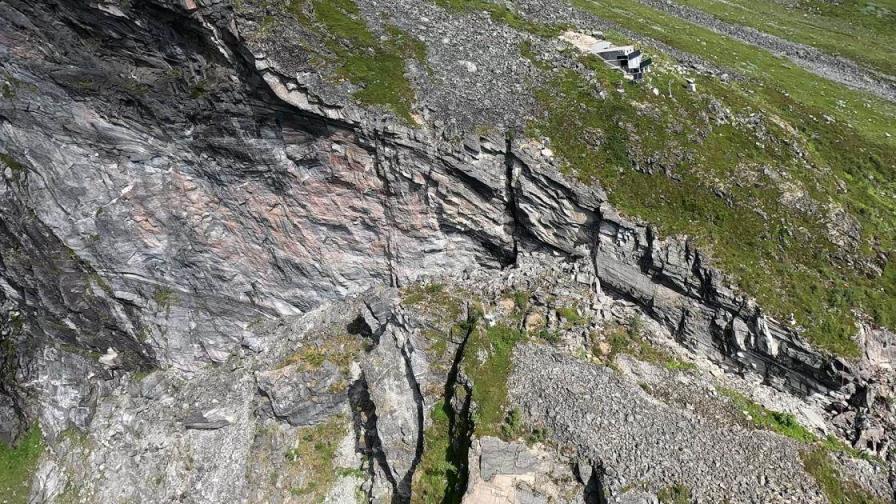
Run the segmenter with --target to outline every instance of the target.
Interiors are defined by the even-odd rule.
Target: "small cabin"
[[[644,57],[639,49],[632,45],[618,46],[602,38],[602,34],[589,35],[573,31],[568,31],[559,37],[585,53],[592,54],[598,56],[609,66],[621,70],[626,78],[640,81],[649,70],[652,60]]]
[[[652,62],[650,58],[643,58],[641,51],[633,46],[629,45],[625,46],[615,46],[611,42],[604,40],[598,40],[592,46],[588,48],[588,52],[599,56],[610,66],[622,70],[626,77],[639,81],[648,70]]]

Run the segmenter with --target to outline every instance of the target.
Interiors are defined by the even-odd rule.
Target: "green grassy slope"
[[[279,23],[296,22],[317,39],[323,47],[303,46],[320,68],[331,69],[327,76],[337,80],[349,81],[359,87],[353,97],[360,103],[372,106],[381,106],[391,111],[406,123],[413,124],[412,109],[416,96],[413,88],[406,75],[406,62],[413,60],[425,65],[427,52],[425,44],[393,25],[385,25],[384,34],[375,33],[367,24],[354,0],[257,0],[251,2],[253,8],[262,9],[268,14],[262,19],[260,33],[264,37]],[[240,0],[236,9],[241,10],[249,6],[250,0]]]
[[[620,75],[605,68],[601,62],[584,58],[583,63],[596,71],[604,88],[612,90],[603,100],[579,74],[570,71],[558,74],[539,97],[544,112],[531,133],[549,138],[555,151],[567,162],[566,172],[604,184],[618,209],[657,225],[663,234],[690,234],[746,292],[756,297],[771,314],[784,321],[792,313],[808,338],[820,347],[845,356],[858,356],[859,350],[853,339],[857,310],[883,326],[896,327],[896,268],[889,259],[896,234],[896,141],[886,135],[896,125],[896,105],[819,78],[764,51],[656,11],[633,0],[571,0],[577,7],[744,75],[747,80],[724,83],[715,78],[698,77],[698,94],[685,93],[683,78],[660,53],[657,70],[643,86],[627,86],[624,95],[613,91]],[[858,243],[840,244],[831,229],[853,218],[860,228]],[[726,110],[729,119],[720,121],[713,111]],[[660,97],[648,92],[652,85],[663,91]]]
[[[875,1],[855,0],[837,3],[821,1],[805,1],[792,6],[773,0],[679,0],[678,3],[704,11],[724,21],[751,27],[796,42],[815,47],[829,54],[843,56],[891,75],[896,75],[896,3],[892,0]]]

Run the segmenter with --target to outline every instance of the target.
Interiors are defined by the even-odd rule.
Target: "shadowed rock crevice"
[[[583,496],[584,504],[608,504],[608,500],[605,494],[604,481],[604,471],[602,467],[592,465],[586,458],[577,462],[577,474],[580,480],[585,485]]]
[[[507,208],[507,212],[511,220],[511,235],[513,238],[513,247],[511,264],[516,264],[518,252],[519,254],[520,238],[519,233],[523,230],[519,223],[519,211],[516,200],[517,184],[517,178],[518,174],[515,168],[516,163],[512,151],[512,146],[513,140],[512,133],[506,133],[505,148],[505,175]]]
[[[414,351],[409,340],[402,346],[401,353],[405,363],[405,374],[410,388],[413,394],[413,399],[416,406],[417,431],[416,446],[414,455],[409,469],[401,481],[397,482],[396,494],[393,498],[393,503],[398,504],[405,504],[410,502],[411,494],[411,488],[414,472],[423,454],[424,446],[424,412],[425,404],[420,384],[414,374],[414,370],[412,360],[410,354]]]
[[[367,458],[367,476],[372,480],[384,476],[393,490],[397,492],[398,484],[391,475],[378,433],[377,427],[378,419],[375,405],[371,399],[366,379],[363,375],[349,386],[348,396],[353,418],[353,427],[357,441],[357,451]],[[371,492],[371,488],[366,488],[366,492],[369,498]]]
[[[468,312],[462,339],[455,352],[444,387],[444,410],[448,418],[448,436],[450,445],[449,460],[457,469],[457,481],[446,481],[445,503],[459,503],[467,490],[469,474],[469,453],[471,449],[474,425],[471,412],[472,402],[472,386],[466,378],[461,375],[460,368],[464,358],[468,340],[478,321],[475,314],[467,307]]]

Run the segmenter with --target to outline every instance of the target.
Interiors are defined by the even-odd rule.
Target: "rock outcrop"
[[[364,481],[363,496],[379,501],[408,498],[440,376],[431,368],[421,325],[395,305],[394,295],[369,289],[405,286],[424,279],[457,278],[472,270],[495,272],[516,264],[521,255],[539,251],[581,266],[584,283],[595,296],[605,294],[634,303],[686,347],[734,371],[760,374],[772,386],[829,403],[844,402],[874,381],[866,363],[849,363],[816,350],[740,293],[686,239],[657,237],[655,230],[617,214],[602,190],[566,177],[540,143],[501,131],[454,138],[432,125],[414,128],[381,114],[316,95],[308,75],[290,74],[271,56],[252,51],[227,3],[153,0],[126,5],[69,1],[29,2],[13,0],[0,4],[0,71],[16,92],[0,101],[0,148],[4,152],[0,204],[0,303],[5,314],[0,351],[0,439],[16,439],[28,423],[39,421],[47,439],[60,443],[41,468],[33,496],[40,503],[72,491],[100,502],[184,500],[194,502],[271,498],[269,484],[232,475],[253,473],[245,466],[258,452],[277,458],[296,436],[335,417],[352,418],[343,436],[361,457],[339,474],[339,481]],[[485,438],[478,443],[480,485],[498,478],[537,478],[559,470],[556,462],[520,469],[521,447],[515,447],[513,467],[505,467],[507,447]],[[371,346],[361,357],[331,354],[320,328],[338,328],[338,353],[354,344]],[[301,485],[304,476],[278,459],[268,465],[285,471],[271,485]],[[875,345],[875,364],[893,363],[894,347]],[[74,428],[88,437],[81,443],[69,435]],[[160,368],[139,382],[132,375]],[[549,407],[526,397],[534,411]],[[347,485],[331,502],[345,502]]]

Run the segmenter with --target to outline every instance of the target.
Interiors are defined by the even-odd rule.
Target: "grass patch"
[[[431,425],[425,430],[423,453],[412,481],[411,504],[460,504],[467,489],[468,473],[468,455],[470,446],[472,427],[466,406],[461,406],[461,411],[454,411],[452,404],[469,404],[466,387],[456,383],[457,377],[453,372],[449,372],[444,388],[442,400],[436,403],[431,411]],[[465,321],[455,323],[449,330],[453,333],[467,335],[473,333],[481,314],[480,309],[473,309]]]
[[[867,452],[856,449],[834,436],[829,435],[820,441],[820,445],[828,451],[842,453],[854,459],[861,459],[878,466],[881,467],[885,466],[885,462],[880,458]]]
[[[523,290],[518,290],[513,292],[512,296],[514,303],[515,309],[520,313],[524,313],[528,310],[531,293],[527,291]]]
[[[895,106],[838,86],[797,69],[785,68],[770,55],[710,32],[700,34],[707,47],[671,33],[698,29],[671,18],[671,29],[655,34],[650,27],[669,18],[651,10],[644,29],[671,45],[702,55],[711,50],[720,64],[763,58],[759,68],[774,67],[773,71],[753,72],[754,79],[747,83],[724,83],[708,77],[697,77],[698,93],[685,92],[683,76],[657,68],[646,86],[626,85],[624,94],[613,91],[620,76],[592,57],[582,57],[580,62],[595,73],[603,89],[611,90],[602,96],[578,72],[562,71],[538,95],[542,116],[531,125],[530,136],[550,138],[552,148],[564,160],[563,171],[587,183],[599,182],[608,190],[610,201],[623,212],[654,224],[664,235],[687,235],[772,316],[783,321],[793,313],[805,337],[817,347],[845,357],[858,357],[861,351],[855,341],[857,308],[883,327],[896,327],[896,266],[890,258],[896,234],[896,142],[882,135],[896,120]],[[831,227],[843,219],[830,216],[837,207],[859,224],[859,243],[844,246],[831,237]],[[624,8],[629,1],[605,9],[639,28],[642,7]],[[706,111],[722,108],[733,118],[717,123],[707,119]],[[573,0],[576,5],[593,7],[600,4],[584,0]],[[657,97],[650,92],[650,85],[666,92]],[[636,13],[634,19],[618,14],[619,10]]]
[[[579,314],[577,308],[573,307],[561,307],[556,310],[557,313],[567,324],[575,326],[578,325],[583,325],[587,324],[588,320],[584,317]]]
[[[44,448],[41,429],[38,425],[34,425],[19,441],[18,445],[13,447],[0,442],[0,492],[3,502],[10,504],[27,504],[31,485],[31,481]]]
[[[316,55],[334,66],[336,76],[360,87],[353,95],[362,104],[383,106],[391,110],[401,119],[410,124],[414,122],[410,112],[416,95],[406,75],[406,61],[412,59],[426,65],[427,51],[424,43],[396,26],[388,24],[385,28],[385,37],[381,37],[368,27],[356,3],[352,0],[290,0],[284,8],[298,22],[316,34],[323,41],[328,53]]]
[[[433,283],[429,284],[414,284],[402,290],[402,303],[408,306],[412,306],[444,322],[453,322],[459,320],[463,313],[463,301],[458,294],[452,293],[443,283]]]
[[[476,327],[469,336],[462,366],[465,373],[473,382],[472,395],[477,407],[474,417],[474,431],[477,436],[494,436],[499,437],[503,434],[501,428],[505,418],[507,391],[507,380],[512,368],[512,353],[515,346],[524,339],[523,332],[502,322],[490,327]]]
[[[817,447],[806,451],[801,454],[804,469],[813,477],[825,495],[832,504],[884,504],[885,501],[868,492],[857,484],[842,477],[830,458],[828,450]]]
[[[802,443],[811,444],[813,450],[827,453],[838,452],[855,459],[861,459],[882,467],[885,463],[879,458],[866,452],[854,448],[834,436],[820,438],[799,423],[795,416],[789,413],[770,410],[756,403],[736,390],[724,387],[718,389],[720,394],[730,399],[734,406],[750,417],[751,423],[758,429],[771,431],[790,438]]]
[[[465,490],[466,479],[462,473],[461,468],[467,461],[461,460],[450,431],[450,407],[441,401],[432,406],[432,424],[424,433],[424,451],[415,473],[412,485],[411,504],[447,504],[460,503]]]
[[[764,32],[814,47],[833,55],[843,56],[891,75],[896,75],[896,54],[893,49],[896,45],[896,31],[892,30],[896,23],[896,5],[884,15],[878,16],[862,7],[875,4],[867,1],[850,1],[831,4],[827,2],[809,1],[789,4],[767,0],[727,0],[723,2],[712,0],[680,0],[679,3],[704,11],[726,22],[752,27]],[[886,27],[877,21],[887,21],[891,24]]]
[[[690,489],[686,486],[682,484],[677,483],[663,488],[657,493],[657,497],[660,503],[665,504],[690,504],[692,500]]]
[[[503,4],[494,3],[487,0],[435,0],[436,4],[448,10],[459,12],[486,12],[494,22],[504,24],[519,31],[527,32],[534,35],[544,37],[556,37],[568,29],[568,25],[564,24],[550,25],[535,22],[527,19]]]
[[[605,331],[603,340],[593,335],[591,351],[593,356],[610,364],[614,362],[617,355],[622,354],[629,355],[638,360],[660,366],[672,371],[689,372],[696,369],[695,364],[678,359],[670,353],[656,346],[644,339],[641,333],[642,329],[642,324],[639,318],[634,318],[625,326],[617,326]]]
[[[672,47],[704,58],[722,67],[734,69],[752,80],[751,85],[757,97],[772,98],[781,90],[792,96],[796,103],[830,114],[841,122],[852,124],[856,131],[867,140],[885,141],[891,145],[896,144],[896,139],[886,139],[883,133],[892,129],[892,121],[896,114],[896,104],[824,79],[778,58],[766,51],[738,41],[644,5],[636,0],[615,0],[611,3],[595,0],[570,0],[574,6],[614,22],[624,27],[667,44]]]
[[[290,494],[306,497],[313,502],[322,502],[327,493],[335,481],[340,468],[335,467],[333,461],[339,445],[348,432],[348,425],[344,418],[338,416],[329,419],[321,424],[300,429],[297,440],[292,448],[285,452],[284,456],[289,463],[300,465],[304,475],[303,480],[304,484],[290,488]]]
[[[724,396],[730,399],[733,405],[750,417],[751,421],[756,428],[771,431],[803,443],[811,443],[816,441],[817,437],[810,431],[801,425],[792,414],[769,410],[754,402],[744,395],[730,388],[718,388],[719,392]]]
[[[281,362],[276,368],[280,369],[297,364],[304,372],[312,372],[320,369],[327,361],[338,367],[343,374],[348,374],[350,365],[357,357],[363,348],[363,344],[360,338],[346,333],[306,342],[301,348]]]
[[[517,407],[513,407],[507,414],[501,427],[502,438],[509,441],[512,440],[522,439],[528,446],[543,442],[551,435],[547,428],[529,426],[524,422],[521,410]]]
[[[550,344],[556,344],[561,341],[561,337],[558,331],[553,330],[543,327],[536,332],[536,337]]]

